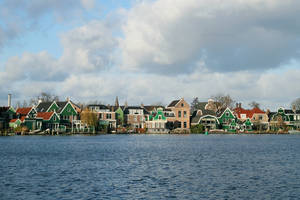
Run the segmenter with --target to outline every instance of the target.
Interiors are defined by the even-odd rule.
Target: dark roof
[[[283,111],[286,113],[284,114],[295,114],[293,110],[287,109]]]
[[[0,113],[5,112],[6,112],[11,108],[9,107],[0,107]]]
[[[54,102],[41,102],[41,104],[40,102],[36,108],[36,111],[39,112],[46,112],[52,104]]]
[[[198,123],[198,122],[200,118],[208,115],[215,116],[216,116],[216,113],[214,111],[210,110],[204,110],[206,109],[202,110],[200,111],[202,111],[202,115],[199,115],[198,112],[199,110],[194,111],[191,117],[191,123]]]
[[[171,102],[167,107],[175,107],[176,105],[180,100],[175,100]]]
[[[221,116],[227,108],[222,108],[218,110],[216,114],[217,117],[221,117]]]
[[[88,105],[88,107],[99,107],[99,109],[111,109],[107,106],[102,104],[90,104],[92,105]]]
[[[154,110],[155,109],[160,108],[164,108],[164,106],[156,105],[147,105],[149,106],[144,106],[145,109],[150,112]]]
[[[59,108],[58,107],[57,113],[61,113],[64,107],[67,105],[68,101],[63,101],[65,102],[56,102],[56,104],[57,104]]]
[[[144,114],[149,114],[149,113],[146,109],[141,107],[142,106],[129,106],[124,109],[124,114],[129,114],[129,110],[132,109],[142,109],[144,112]]]

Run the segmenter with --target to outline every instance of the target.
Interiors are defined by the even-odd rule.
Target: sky
[[[98,101],[113,105],[116,95],[122,105],[126,100],[130,105],[162,103],[166,105],[175,99],[184,98],[190,103],[195,96],[204,101],[217,94],[230,95],[234,100],[240,102],[246,107],[252,100],[260,103],[262,108],[274,110],[281,106],[290,107],[291,102],[300,96],[300,19],[300,1],[288,0],[255,0],[249,1],[237,0],[83,0],[0,0],[0,105],[7,105],[7,94],[11,93],[13,104],[34,98],[42,92],[58,95],[62,99],[69,97],[75,102],[87,102]]]

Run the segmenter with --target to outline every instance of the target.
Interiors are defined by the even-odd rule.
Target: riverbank
[[[0,133],[0,136],[63,136],[82,135],[87,136],[106,135],[295,135],[299,134],[300,136],[300,132],[295,133],[283,132],[254,132],[242,133],[222,132],[211,132],[206,134],[204,133],[154,133],[134,133],[130,132],[118,133],[109,133],[97,132],[95,133],[63,133],[57,134],[33,133]]]

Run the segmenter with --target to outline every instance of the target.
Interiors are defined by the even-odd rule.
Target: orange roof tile
[[[16,112],[17,113],[23,115],[29,115],[27,114],[31,111],[32,107],[25,107],[23,108],[18,108]]]
[[[38,112],[36,117],[39,118],[41,118],[45,120],[50,120],[52,115],[53,115],[54,112]]]
[[[12,119],[11,118],[10,123],[13,123],[17,121],[19,119]]]
[[[243,109],[243,108],[238,107],[234,109],[234,111],[237,115],[238,118],[241,118],[241,114],[246,114],[246,118],[252,119],[250,118],[252,118],[254,114],[265,114],[265,112],[258,108],[254,108],[250,110]]]

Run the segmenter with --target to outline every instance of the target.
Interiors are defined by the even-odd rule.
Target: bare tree
[[[210,98],[214,99],[215,102],[218,108],[219,109],[229,107],[229,108],[233,108],[233,106],[235,102],[231,97],[230,95],[218,94],[216,95],[214,95]]]
[[[191,113],[192,113],[201,107],[199,107],[200,105],[200,103],[198,97],[193,98],[193,101],[191,103]]]
[[[260,106],[261,105],[257,102],[255,101],[253,101],[248,104],[251,108],[259,108]]]
[[[42,93],[35,97],[29,100],[29,105],[37,105],[39,101],[45,102],[58,101],[59,101],[59,97],[56,95],[45,92],[42,92]]]

